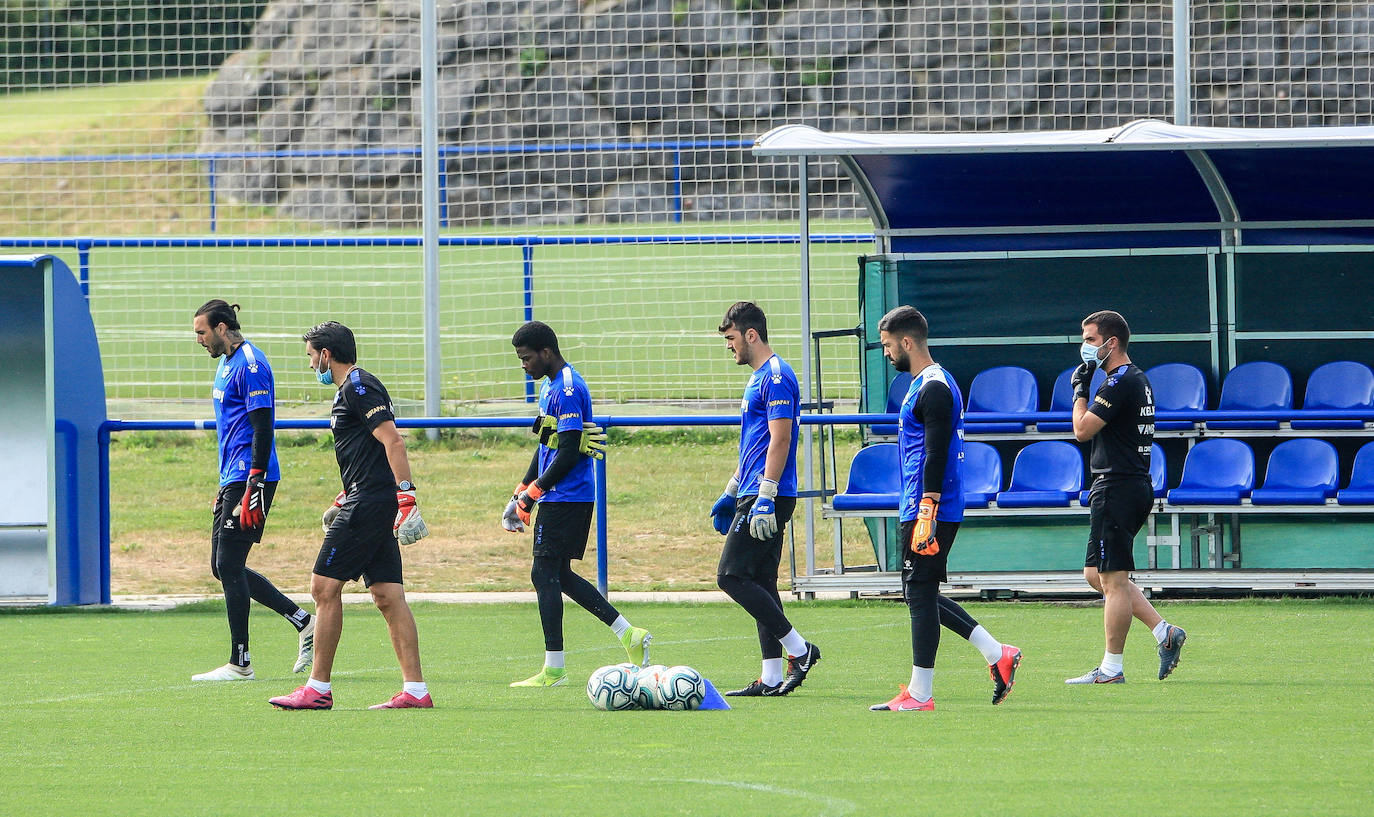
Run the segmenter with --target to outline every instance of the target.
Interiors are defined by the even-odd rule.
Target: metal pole
[[[801,312],[802,388],[802,402],[807,403],[813,401],[810,344],[811,333],[810,272],[809,246],[810,242],[809,215],[809,156],[802,155],[799,161],[800,259],[801,274],[800,287]],[[813,456],[813,429],[809,424],[803,427],[804,465],[804,489],[808,494],[805,500],[805,576],[815,575],[815,508],[814,497],[810,495],[814,489]]]
[[[596,508],[595,510],[597,529],[597,588],[603,597],[608,597],[608,537],[607,533],[608,513],[607,467],[605,457],[594,462]]]
[[[1190,0],[1173,0],[1173,40],[1174,120],[1177,125],[1191,125],[1190,28]]]
[[[438,257],[439,241],[439,164],[437,130],[437,23],[436,0],[421,0],[421,73],[422,95],[421,149],[422,169],[422,228],[424,311],[423,323],[424,345],[424,412],[427,417],[436,417],[440,415],[441,377]],[[438,429],[430,428],[426,433],[431,440],[438,440]]]

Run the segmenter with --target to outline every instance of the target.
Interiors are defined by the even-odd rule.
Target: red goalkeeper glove
[[[531,524],[531,517],[535,505],[544,494],[543,490],[536,481],[518,491],[515,499],[517,507],[517,514],[522,524],[527,526]]]
[[[917,517],[914,524],[911,546],[911,550],[918,555],[932,556],[939,553],[940,547],[935,535],[935,515],[938,508],[938,501],[929,497],[924,497],[918,507]]]
[[[253,469],[249,471],[240,505],[237,510],[240,528],[244,530],[257,530],[263,527],[265,520],[265,505],[264,474],[262,470]]]

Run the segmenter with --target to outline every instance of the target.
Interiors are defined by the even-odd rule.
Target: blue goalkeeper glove
[[[714,529],[721,535],[727,535],[735,515],[738,486],[738,476],[732,476],[722,495],[713,505],[710,513]]]
[[[752,507],[749,519],[751,537],[765,541],[774,537],[778,532],[779,528],[776,515],[775,499],[778,491],[778,482],[761,477],[759,488],[759,494]]]

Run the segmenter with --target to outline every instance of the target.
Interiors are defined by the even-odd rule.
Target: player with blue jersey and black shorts
[[[503,513],[502,527],[515,534],[533,526],[533,559],[531,578],[536,594],[545,643],[545,662],[540,671],[530,678],[509,684],[513,687],[552,687],[567,682],[562,623],[564,593],[614,631],[632,664],[646,665],[651,636],[646,629],[632,626],[594,586],[572,570],[570,562],[584,557],[595,507],[593,459],[603,454],[605,435],[594,425],[590,393],[581,375],[562,357],[555,332],[543,322],[529,321],[515,332],[511,342],[526,374],[536,380],[547,378],[539,393],[539,414],[533,429],[541,437],[530,464]]]
[[[245,566],[251,546],[260,541],[280,476],[274,441],[274,378],[266,356],[242,336],[236,306],[216,298],[204,304],[194,315],[193,326],[198,341],[213,358],[219,358],[212,395],[219,445],[220,481],[214,505],[211,538],[211,571],[223,586],[232,648],[229,663],[211,671],[191,676],[194,681],[251,680],[255,677],[248,648],[250,602],[255,600],[284,617],[298,631],[298,653],[293,671],[300,672],[311,665],[315,624],[312,616],[286,597],[267,578]]]
[[[1149,468],[1156,416],[1152,390],[1146,374],[1132,363],[1127,352],[1131,332],[1122,314],[1104,309],[1082,320],[1081,364],[1070,378],[1074,394],[1073,423],[1076,440],[1091,443],[1090,468],[1093,478],[1090,499],[1090,532],[1084,567],[1085,580],[1104,595],[1105,653],[1099,665],[1084,675],[1065,680],[1074,685],[1125,683],[1122,654],[1133,616],[1150,628],[1157,642],[1160,662],[1158,678],[1163,681],[1176,668],[1187,633],[1163,619],[1129,575],[1134,569],[1134,539],[1147,519],[1155,502]],[[1100,365],[1108,374],[1096,394],[1089,399],[1093,371]]]
[[[323,517],[325,535],[311,575],[311,594],[316,604],[316,657],[309,680],[291,693],[269,699],[270,704],[288,710],[329,710],[333,705],[331,672],[342,629],[342,589],[346,583],[362,578],[387,625],[390,640],[402,671],[403,689],[390,699],[369,709],[433,708],[433,702],[422,673],[416,624],[404,592],[400,545],[412,544],[430,533],[419,511],[404,439],[397,429],[391,397],[379,379],[357,365],[356,339],[349,328],[332,320],[311,327],[302,337],[310,365],[321,385],[336,385],[330,420],[342,490]]]
[[[746,687],[725,693],[736,696],[784,696],[800,686],[821,656],[819,649],[800,635],[786,617],[777,585],[784,532],[795,508],[797,493],[796,456],[801,397],[795,372],[768,346],[766,316],[756,304],[739,301],[730,307],[718,328],[738,365],[750,366],[753,371],[741,402],[742,418],[738,468],[711,510],[714,529],[726,537],[717,572],[717,585],[755,619],[762,656],[761,676]],[[783,671],[783,656],[787,656],[787,671]]]
[[[929,329],[925,317],[912,306],[899,306],[883,317],[878,326],[884,353],[896,370],[914,374],[899,411],[899,450],[901,474],[899,509],[903,589],[910,616],[913,661],[909,685],[899,685],[899,694],[890,701],[870,707],[873,711],[933,711],[933,673],[942,624],[972,643],[985,656],[994,685],[992,704],[999,704],[1011,690],[1022,653],[1014,646],[1001,644],[962,607],[939,593],[939,584],[947,580],[948,557],[964,514],[963,475],[963,399],[954,377],[932,360],[928,346]]]

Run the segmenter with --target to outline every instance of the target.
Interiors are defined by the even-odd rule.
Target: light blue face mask
[[[316,370],[317,379],[321,385],[331,385],[334,383],[332,371],[327,365],[321,370]]]
[[[1105,363],[1105,358],[1099,360],[1097,356],[1099,351],[1106,349],[1106,340],[1101,346],[1095,347],[1085,341],[1080,348],[1080,355],[1084,363],[1091,367],[1101,365]]]

